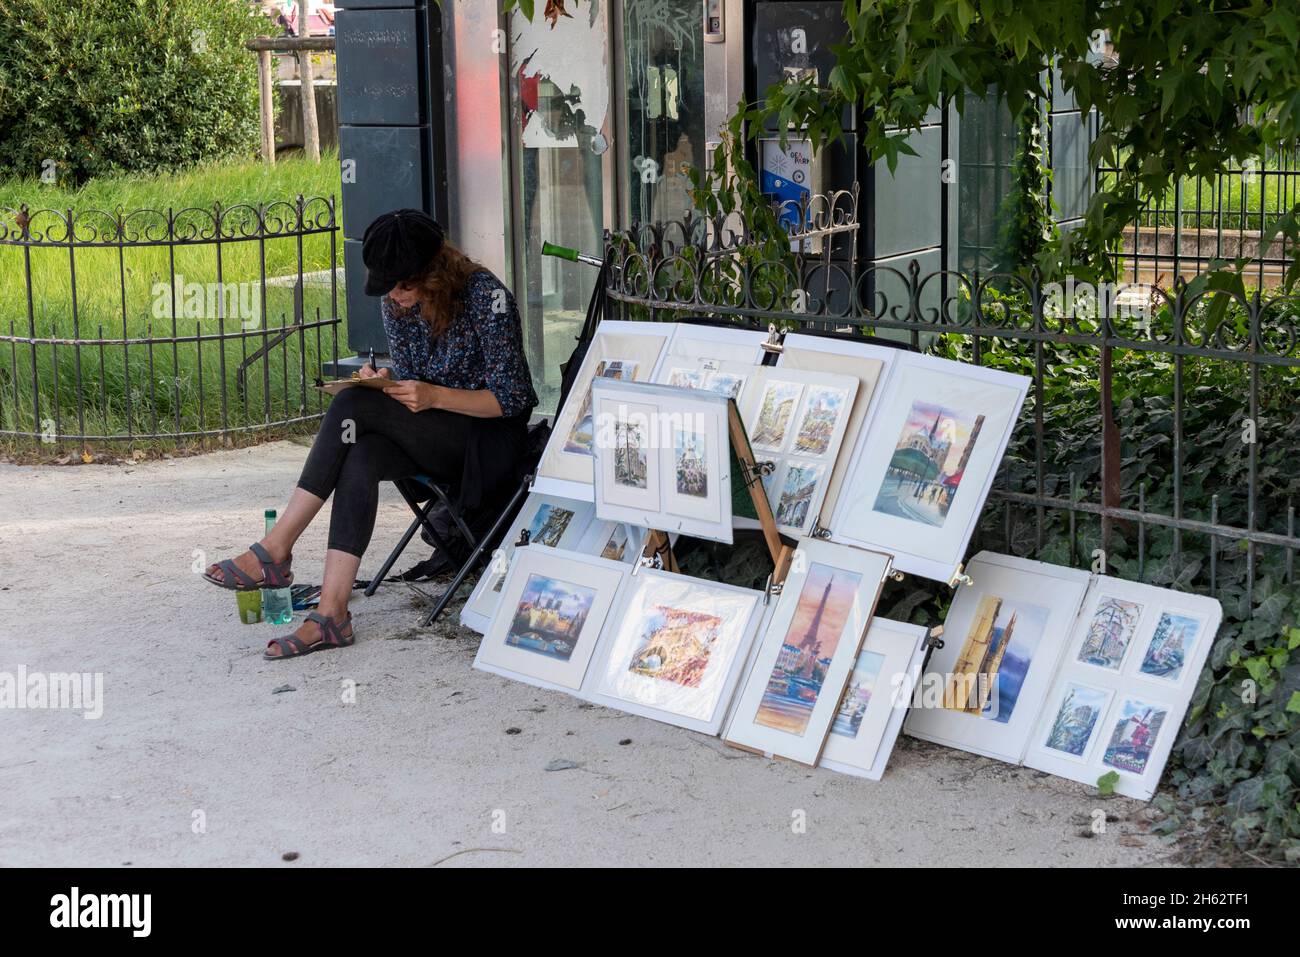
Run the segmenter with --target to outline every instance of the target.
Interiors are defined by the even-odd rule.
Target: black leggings
[[[325,500],[335,492],[327,547],[362,557],[372,536],[376,518],[379,482],[426,475],[440,482],[460,483],[472,422],[469,416],[443,410],[427,410],[416,413],[380,391],[357,387],[346,389],[332,400],[298,481],[299,487]]]

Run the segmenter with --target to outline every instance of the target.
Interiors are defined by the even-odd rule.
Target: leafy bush
[[[0,0],[0,176],[55,177],[61,183],[78,183],[110,172],[166,170],[203,160],[256,149],[258,139],[257,60],[243,42],[266,31],[266,22],[245,0]]]

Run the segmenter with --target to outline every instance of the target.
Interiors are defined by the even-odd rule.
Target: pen
[[[375,365],[375,355],[373,345],[369,347],[369,358],[368,363],[372,369],[372,371],[377,372]]]

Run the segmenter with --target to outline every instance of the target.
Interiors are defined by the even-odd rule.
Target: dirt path
[[[301,856],[293,865],[857,864],[1134,865],[1168,863],[1170,850],[1144,831],[1145,805],[1125,799],[1101,800],[1080,785],[902,737],[884,781],[875,783],[742,754],[706,737],[472,671],[477,636],[455,624],[421,632],[410,592],[396,584],[353,604],[360,641],[351,649],[276,664],[259,658],[271,627],[239,624],[232,596],[200,581],[191,566],[231,555],[258,535],[263,507],[280,507],[306,454],[301,444],[274,445],[125,467],[0,468],[1,672],[103,672],[105,708],[98,721],[60,710],[0,710],[0,861],[7,865],[269,865],[291,851]],[[406,523],[406,510],[390,487],[363,575],[374,569]],[[302,581],[319,580],[327,512],[300,543],[295,568]],[[1109,816],[1105,834],[1092,836],[1089,824],[1099,808]],[[342,700],[355,681],[355,704]]]

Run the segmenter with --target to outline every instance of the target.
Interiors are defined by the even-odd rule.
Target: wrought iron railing
[[[1036,275],[971,275],[942,271],[922,274],[915,259],[905,270],[882,266],[861,269],[836,261],[773,265],[730,256],[727,282],[715,281],[716,254],[706,263],[689,249],[660,247],[619,234],[607,245],[609,316],[664,319],[682,315],[728,318],[747,325],[858,331],[896,339],[902,344],[978,364],[993,364],[1032,376],[1030,394],[973,545],[1071,564],[1093,565],[1126,576],[1253,602],[1261,580],[1293,582],[1297,533],[1293,501],[1300,485],[1292,464],[1300,453],[1294,398],[1300,379],[1300,299],[1284,294],[1194,292],[1180,279],[1167,289],[1043,284]],[[797,309],[785,305],[790,289],[804,289]]]
[[[228,441],[241,433],[266,432],[314,420],[324,413],[323,395],[310,387],[325,362],[338,357],[339,295],[336,207],[333,199],[299,197],[295,201],[179,209],[94,210],[0,209],[0,441],[59,447],[99,442]]]

